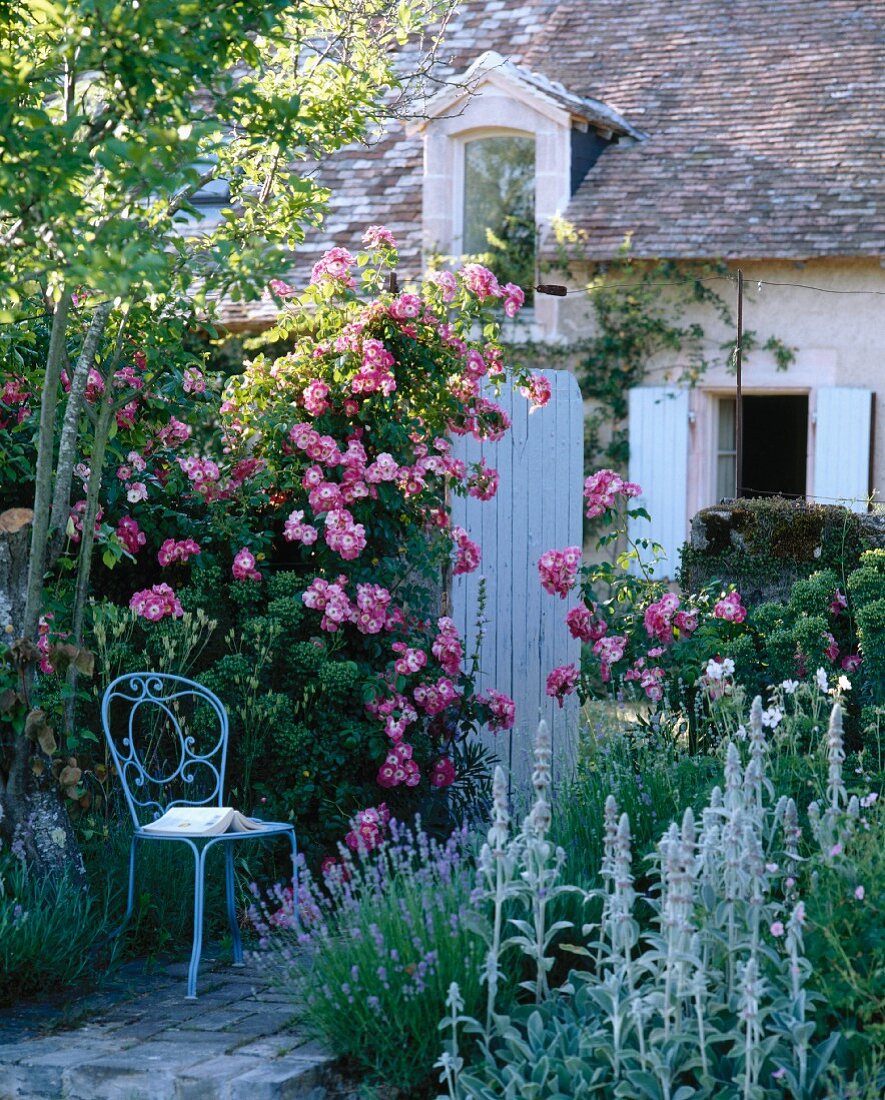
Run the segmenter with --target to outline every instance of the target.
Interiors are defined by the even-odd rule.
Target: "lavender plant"
[[[291,891],[278,890],[268,898],[255,887],[250,918],[263,944],[258,956],[280,987],[289,992],[304,1023],[331,1051],[346,1058],[369,1083],[395,1083],[411,1096],[421,1089],[432,1072],[437,1052],[437,1024],[446,1009],[451,984],[457,979],[462,1003],[471,1014],[481,1014],[483,1002],[481,975],[485,967],[484,945],[470,930],[476,906],[474,853],[466,827],[442,842],[429,838],[419,825],[408,827],[390,821],[390,837],[373,852],[341,850],[341,859],[316,878],[302,865],[299,895],[300,929],[293,923]]]

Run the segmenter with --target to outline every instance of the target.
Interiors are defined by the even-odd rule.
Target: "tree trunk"
[[[91,455],[91,470],[84,514],[72,617],[72,639],[75,645],[82,645],[85,613],[89,590],[94,542],[95,523],[98,512],[102,481],[101,475],[106,448],[115,411],[112,397],[108,392],[103,400],[96,425]],[[65,703],[65,727],[66,737],[73,732],[77,669],[73,662],[69,667],[67,677],[69,693]],[[109,379],[107,384],[109,389],[111,384]]]
[[[107,302],[97,307],[84,340],[76,366],[73,372],[61,434],[50,518],[48,555],[46,565],[49,569],[57,562],[63,548],[70,507],[70,490],[79,434],[79,424],[83,408],[84,395],[89,375],[112,308],[112,302]],[[96,463],[93,459],[92,466],[94,472]]]
[[[31,527],[33,513],[30,509],[16,508],[0,513],[0,641],[10,642],[22,634],[26,604]]]
[[[57,304],[52,325],[42,393],[36,472],[35,498],[25,610],[21,633],[25,639],[34,640],[43,603],[43,592],[52,487],[52,474],[55,438],[55,422],[60,374],[67,329],[67,320],[71,299],[70,291],[65,290]]]
[[[32,756],[39,750],[27,740],[22,730],[15,730],[8,753],[0,748],[0,834],[8,841],[21,840],[29,867],[39,877],[54,876],[64,872],[71,873],[76,881],[85,884],[85,871],[68,812],[54,788],[51,769],[44,768],[44,783],[53,785],[41,789],[30,765]],[[11,642],[23,636],[29,577],[29,552],[32,539],[33,513],[30,509],[12,509],[0,514],[0,640]],[[27,684],[22,684],[20,691],[27,692]]]

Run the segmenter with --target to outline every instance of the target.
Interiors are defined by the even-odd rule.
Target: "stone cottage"
[[[858,511],[885,488],[885,430],[875,422],[885,394],[885,124],[885,10],[865,0],[534,0],[516,4],[490,0],[463,3],[448,33],[439,75],[452,81],[430,100],[415,125],[390,131],[371,147],[346,150],[325,167],[322,180],[332,189],[332,208],[324,226],[295,257],[290,281],[304,280],[318,253],[333,242],[356,250],[365,225],[384,222],[400,241],[401,279],[417,275],[430,252],[454,256],[481,251],[486,229],[502,232],[515,211],[538,227],[535,268],[545,265],[544,281],[582,288],[598,265],[618,258],[627,240],[633,260],[722,261],[745,277],[744,324],[764,338],[773,334],[796,352],[787,370],[780,370],[772,352],[755,350],[744,366],[744,488],[751,493],[782,493],[824,501],[845,500]],[[735,380],[720,346],[735,334],[710,326],[711,367],[693,387],[678,384],[686,364],[662,356],[629,400],[630,477],[643,485],[656,537],[674,558],[695,511],[735,492]],[[541,343],[565,344],[593,330],[593,311],[585,293],[559,298],[536,295],[522,330]],[[229,327],[253,327],[267,321],[268,305],[229,308]],[[556,240],[555,226],[566,226],[574,242],[565,261]]]

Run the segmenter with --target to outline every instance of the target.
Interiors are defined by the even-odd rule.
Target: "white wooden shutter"
[[[849,387],[822,387],[816,392],[813,498],[821,504],[844,502],[851,510],[862,512],[867,510],[866,502],[870,491],[870,465],[872,434],[873,392],[868,389]]]
[[[644,492],[636,502],[649,511],[651,522],[641,519],[630,521],[629,531],[631,539],[650,538],[663,547],[667,557],[655,570],[656,577],[674,577],[679,565],[679,552],[688,537],[687,495],[688,461],[689,394],[685,388],[650,386],[634,388],[629,393],[629,480],[639,484]],[[650,553],[643,552],[643,560],[650,560]]]

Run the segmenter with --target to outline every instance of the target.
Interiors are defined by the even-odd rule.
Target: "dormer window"
[[[501,282],[512,282],[525,288],[533,285],[535,272],[536,219],[535,208],[535,137],[503,133],[472,138],[463,142],[462,234],[459,251],[465,256],[483,263],[493,271]]]
[[[559,215],[564,214],[575,191],[604,150],[618,138],[638,139],[638,132],[605,103],[574,94],[548,78],[511,63],[497,53],[483,53],[457,80],[427,103],[424,118],[414,127],[425,135],[425,160],[422,187],[423,246],[427,256],[475,257],[493,270],[499,280],[529,287],[535,283],[536,245]],[[551,334],[556,328],[556,300],[538,297],[531,320],[539,333]]]

